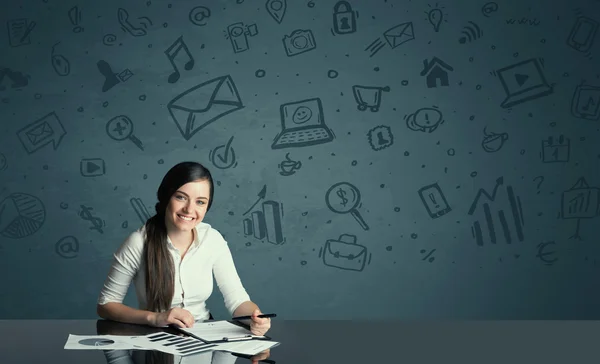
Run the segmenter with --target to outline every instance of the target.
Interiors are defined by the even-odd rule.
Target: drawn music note
[[[184,49],[187,55],[190,59],[184,66],[185,70],[190,70],[194,67],[195,61],[188,48],[181,36],[164,52],[167,56],[175,71],[169,75],[168,80],[169,83],[174,83],[178,81],[180,77],[180,73],[174,61],[175,58],[182,48]]]
[[[590,105],[593,106],[595,105],[594,99],[591,96],[588,100],[587,104],[584,106],[582,106],[582,108],[583,110],[588,111],[590,109]]]

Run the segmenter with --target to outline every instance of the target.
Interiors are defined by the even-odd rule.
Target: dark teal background
[[[261,309],[291,319],[595,319],[600,317],[600,295],[597,288],[599,155],[597,113],[582,114],[582,107],[599,101],[600,49],[597,33],[588,50],[577,50],[569,40],[580,15],[600,23],[600,1],[497,1],[497,8],[486,7],[486,1],[415,1],[351,0],[357,31],[338,35],[333,29],[335,0],[289,1],[281,23],[268,14],[264,0],[228,1],[1,1],[0,69],[10,69],[0,81],[0,232],[0,319],[57,318],[96,318],[96,301],[115,251],[129,233],[143,224],[129,200],[140,199],[150,213],[154,212],[155,192],[166,170],[182,160],[197,160],[211,169],[216,182],[214,205],[205,220],[226,237],[244,286]],[[186,139],[169,112],[169,102],[192,87],[228,75],[244,107],[221,117]],[[282,127],[280,105],[313,98],[321,100],[323,120],[336,136],[331,142],[278,149],[270,147]],[[474,214],[468,213],[480,189],[491,195],[499,177],[503,182],[490,203],[493,214],[502,209],[512,222],[507,190],[511,187],[522,209],[523,239],[519,240],[511,224],[512,242],[476,243],[471,229],[476,220],[484,225],[483,196]],[[500,105],[507,98],[498,70],[529,60],[537,60],[550,92],[507,108]],[[285,241],[279,244],[244,235],[243,221],[254,202],[275,201],[283,210],[281,230]],[[349,214],[336,214],[326,205],[326,191],[337,182],[349,182],[360,192],[359,212],[369,229],[365,229]],[[422,72],[424,61],[435,57],[451,66],[448,86],[428,87]],[[317,47],[295,56],[286,55],[283,38],[298,29],[311,30]],[[418,191],[436,183],[451,209],[441,217],[431,217]],[[129,140],[112,140],[105,126],[120,114],[130,119],[143,150]],[[358,110],[353,85],[384,88],[379,111]],[[173,69],[164,51],[181,36],[196,63],[187,71],[184,51],[174,59],[182,74],[176,83],[167,82]],[[416,128],[405,119],[424,107],[441,111],[444,122],[430,133]],[[256,25],[256,32],[247,35],[249,49],[236,53],[226,35],[229,24]],[[329,256],[326,265],[320,252],[328,244],[371,255],[369,264]],[[411,21],[415,37],[393,49],[383,35],[386,30]],[[24,134],[36,126],[31,124],[51,114],[54,139],[34,142]],[[132,75],[103,92],[104,79],[96,64],[103,59],[116,75],[128,69]],[[219,319],[227,315],[217,286],[207,305]],[[509,75],[508,80],[535,84],[541,77],[529,68]],[[506,141],[493,151],[484,150],[484,127],[487,134],[505,134]],[[136,36],[120,27],[117,12],[121,6],[129,15],[129,21],[144,34]],[[228,158],[235,165],[221,169],[212,162],[232,137]],[[200,26],[190,20],[190,11],[200,5],[211,11]],[[301,163],[292,175],[282,175],[280,165],[287,158]],[[33,224],[16,231],[18,216],[35,210]],[[443,16],[437,32],[428,19],[428,13],[437,6]],[[357,248],[336,243],[341,234],[355,235]],[[89,170],[84,159],[102,159],[105,169]],[[385,46],[373,56],[366,48],[379,37]],[[206,106],[209,92],[192,98],[192,106]],[[562,136],[564,145],[544,148],[542,142]],[[377,130],[393,134],[381,137],[392,143],[380,149]],[[18,20],[26,27],[36,22],[30,33],[19,35]],[[124,303],[137,307],[133,286]],[[468,27],[473,29],[470,41],[460,42]],[[549,162],[556,147],[562,162]],[[332,196],[341,204],[339,188]]]

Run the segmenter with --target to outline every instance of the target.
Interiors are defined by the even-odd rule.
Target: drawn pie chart
[[[0,234],[5,237],[9,238],[18,239],[32,235],[39,230],[45,221],[46,214],[44,205],[37,197],[23,193],[13,193],[0,202]]]
[[[104,346],[111,345],[115,343],[115,341],[109,339],[101,338],[89,338],[87,339],[83,339],[78,342],[79,344],[89,346]]]

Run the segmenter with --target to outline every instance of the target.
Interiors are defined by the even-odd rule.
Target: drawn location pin
[[[438,8],[434,8],[428,12],[428,19],[429,21],[434,27],[435,32],[438,32],[442,21],[443,15],[442,11]]]
[[[268,0],[265,5],[268,12],[271,16],[277,23],[281,24],[285,14],[287,6],[286,0]]]

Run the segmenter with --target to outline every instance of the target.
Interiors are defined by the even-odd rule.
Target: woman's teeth
[[[191,221],[194,219],[190,217],[181,216],[183,215],[178,215],[178,217],[186,221]]]

